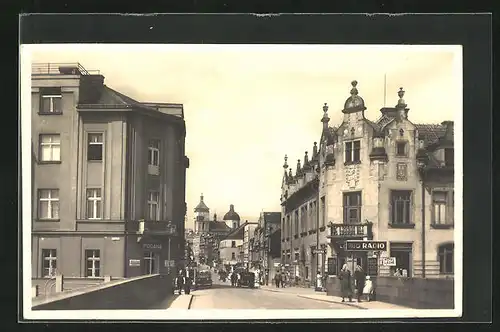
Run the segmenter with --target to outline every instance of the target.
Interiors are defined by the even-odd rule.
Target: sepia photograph
[[[37,320],[85,319],[138,320],[182,320],[460,317],[462,313],[463,262],[462,185],[463,172],[462,141],[462,46],[456,45],[343,45],[77,44],[20,45],[22,168],[23,311],[26,318]]]

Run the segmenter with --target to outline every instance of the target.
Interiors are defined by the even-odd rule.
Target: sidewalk
[[[190,309],[190,308],[192,301],[193,295],[189,294],[189,295],[182,294],[177,297],[167,309]]]
[[[352,307],[360,309],[387,309],[400,310],[404,309],[406,310],[411,308],[406,307],[384,302],[378,301],[366,301],[359,303],[353,300],[354,301],[349,303],[347,299],[346,302],[342,302],[342,297],[332,296],[326,295],[326,292],[317,292],[312,288],[290,287],[282,288],[278,288],[270,286],[262,286],[259,288],[265,291],[293,294],[301,298],[311,299],[321,301],[341,304]]]

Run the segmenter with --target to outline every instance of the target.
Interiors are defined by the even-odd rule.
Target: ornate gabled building
[[[365,102],[358,94],[357,81],[352,81],[351,95],[344,104],[342,122],[338,128],[329,126],[328,105],[323,106],[323,128],[319,145],[314,144],[312,160],[308,160],[306,153],[303,167],[298,161],[295,176],[285,160],[281,202],[282,206],[282,259],[285,264],[295,265],[296,274],[307,279],[311,270],[319,266],[320,270],[335,276],[345,262],[351,269],[356,262],[369,273],[375,275],[390,275],[397,269],[409,277],[436,277],[453,275],[454,239],[453,235],[454,213],[454,152],[453,121],[445,121],[438,125],[415,124],[408,119],[409,110],[403,98],[405,93],[402,87],[398,93],[399,99],[394,108],[382,108],[380,118],[374,123],[365,117]],[[387,250],[379,252],[380,257],[395,257],[395,266],[383,266],[375,252],[347,252],[345,246],[346,240],[363,240],[386,241],[388,246]],[[319,210],[315,209],[319,200]]]

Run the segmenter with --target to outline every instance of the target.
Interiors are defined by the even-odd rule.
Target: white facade
[[[254,223],[248,223],[244,228],[243,250],[244,253],[243,260],[243,262],[247,265],[250,261],[250,255],[249,246],[250,240],[254,235],[255,228],[256,228],[258,224]]]

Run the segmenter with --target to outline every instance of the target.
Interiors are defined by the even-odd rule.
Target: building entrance
[[[159,253],[151,251],[145,251],[144,254],[143,259],[143,263],[142,265],[143,269],[142,273],[145,275],[152,274],[158,274],[159,272],[159,259],[160,257]]]
[[[361,266],[366,273],[367,269],[367,253],[365,252],[345,252],[341,254],[340,253],[338,260],[339,263],[338,266],[337,276],[344,265],[345,264],[347,264],[348,269],[352,272],[354,272],[357,265]]]

